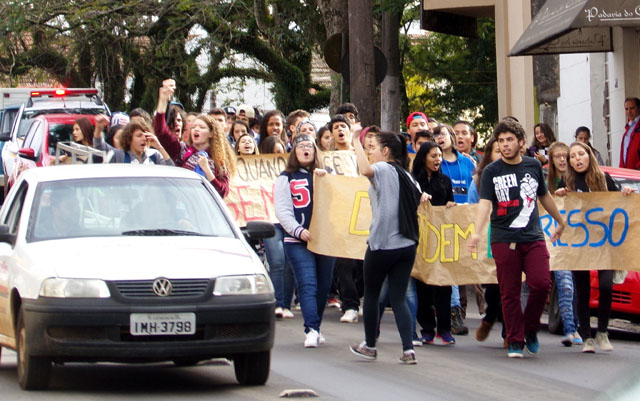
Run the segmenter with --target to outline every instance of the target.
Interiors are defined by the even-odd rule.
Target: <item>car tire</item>
[[[4,199],[5,200],[10,189],[10,188],[7,181],[7,177],[5,175],[5,182],[3,188],[2,203],[4,203]]]
[[[50,358],[32,356],[30,353],[30,339],[29,334],[26,329],[22,309],[18,316],[17,335],[17,374],[20,387],[24,390],[34,390],[47,389],[51,372],[51,362]]]
[[[263,352],[249,353],[234,355],[233,360],[236,379],[242,385],[264,385],[268,378],[270,370],[270,351],[265,351]]]
[[[552,280],[552,285],[549,296],[548,321],[548,331],[553,334],[563,334],[563,325],[561,315],[559,310],[558,297],[558,291],[557,286],[555,280]]]

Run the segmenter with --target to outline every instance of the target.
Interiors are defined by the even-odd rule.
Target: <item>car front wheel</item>
[[[48,386],[51,370],[51,363],[50,359],[43,357],[38,357],[30,355],[30,338],[25,326],[23,312],[20,311],[18,320],[17,331],[17,366],[18,380],[20,385],[23,390],[33,390],[44,389]]]
[[[270,351],[266,351],[264,352],[249,353],[234,355],[233,359],[236,378],[241,385],[264,385],[268,379],[270,368]]]

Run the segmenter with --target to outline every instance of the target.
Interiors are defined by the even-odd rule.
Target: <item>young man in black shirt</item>
[[[487,219],[491,216],[491,250],[495,260],[509,347],[508,356],[514,358],[523,358],[523,345],[531,355],[537,353],[539,348],[537,333],[540,319],[551,284],[549,268],[549,255],[539,221],[537,199],[558,223],[552,241],[559,239],[565,226],[564,221],[546,188],[540,163],[535,159],[521,155],[520,150],[525,141],[525,134],[521,124],[506,118],[495,127],[493,135],[498,142],[502,158],[483,169],[480,198],[475,225],[475,233],[468,243],[469,250],[475,252],[481,233],[486,232]],[[520,298],[523,271],[531,291],[523,314]]]

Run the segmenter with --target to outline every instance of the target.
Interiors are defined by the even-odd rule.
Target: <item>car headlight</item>
[[[224,276],[216,278],[213,293],[215,295],[243,295],[262,294],[273,293],[273,288],[269,279],[265,276],[261,274],[255,275]]]
[[[110,298],[110,292],[105,282],[101,280],[91,279],[73,279],[49,278],[44,281],[38,294],[42,297],[67,298]]]

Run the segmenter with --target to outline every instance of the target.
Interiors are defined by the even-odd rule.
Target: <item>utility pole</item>
[[[399,30],[401,18],[401,13],[393,8],[384,12],[382,19],[382,50],[387,60],[387,74],[381,85],[381,128],[387,131],[400,132],[401,108],[401,103],[400,84],[401,80],[400,61],[399,38]]]
[[[371,0],[349,0],[348,11],[349,37],[350,96],[351,102],[355,104],[358,109],[360,118],[363,126],[375,124],[379,126],[380,120],[375,79],[375,65],[373,31],[373,9]]]

